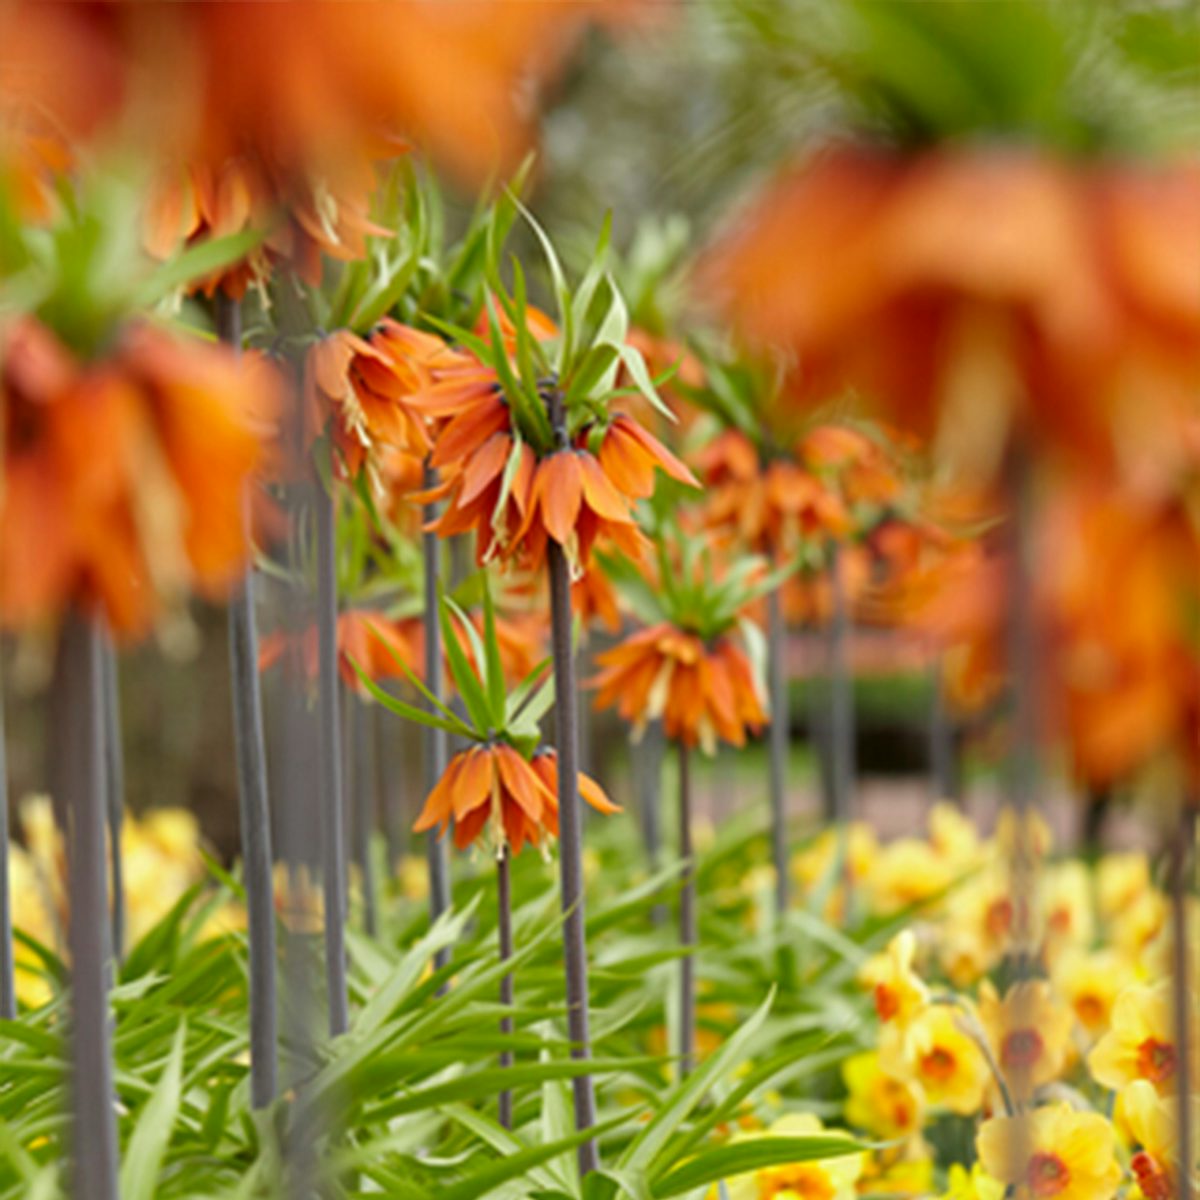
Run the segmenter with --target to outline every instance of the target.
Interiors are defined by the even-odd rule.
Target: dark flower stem
[[[0,677],[0,1019],[15,1020],[16,1012],[11,902],[9,871],[10,837],[6,753],[4,719],[3,685]]]
[[[582,822],[578,789],[579,729],[577,706],[578,695],[573,642],[573,621],[569,567],[563,548],[551,538],[547,546],[553,666],[555,685],[555,730],[558,760],[558,798],[560,833],[560,872],[569,1039],[573,1058],[586,1061],[590,1056],[588,975],[582,859]],[[592,1128],[596,1122],[594,1085],[590,1073],[573,1078],[575,1127],[579,1132]],[[550,419],[559,449],[569,445],[561,397],[552,391],[547,402]],[[585,1176],[599,1167],[595,1138],[582,1142],[577,1151],[580,1174]]]
[[[274,1099],[277,1089],[276,933],[272,873],[273,866],[263,714],[258,667],[258,643],[254,612],[254,576],[249,567],[230,596],[228,615],[229,656],[242,857],[248,920],[250,1034],[250,1087],[252,1108],[263,1108]],[[241,304],[219,291],[214,305],[219,340],[241,353]],[[243,521],[250,526],[245,503]]]
[[[1009,508],[1007,650],[1009,681],[1010,740],[1008,797],[1015,819],[1009,871],[1009,891],[1014,900],[1010,954],[1012,984],[1020,984],[1031,978],[1036,951],[1034,925],[1038,879],[1037,851],[1031,819],[1037,804],[1039,783],[1037,679],[1038,661],[1038,637],[1033,598],[1032,536],[1034,515],[1030,463],[1023,446],[1010,449],[1005,481]],[[1011,1167],[1024,1171],[1033,1147],[1027,1120],[1016,1121],[1010,1147]],[[1015,1028],[1025,1028],[1033,1022],[1032,1002],[1025,987],[1017,991],[1012,1018]],[[1027,1079],[1009,1078],[1012,1105],[1018,1114],[1024,1114],[1032,1099]]]
[[[662,859],[661,815],[661,785],[662,769],[665,752],[665,738],[661,721],[653,721],[648,724],[640,741],[632,747],[631,753],[638,812],[643,841],[650,870],[654,873],[659,869]],[[656,903],[650,911],[653,924],[660,925],[667,919],[666,905]]]
[[[72,1194],[76,1200],[118,1200],[118,1160],[110,1017],[107,990],[110,971],[111,927],[108,915],[104,753],[102,636],[95,622],[73,612],[66,617],[60,637],[54,686],[58,719],[52,727],[52,786],[65,811],[69,902],[68,943],[71,960],[71,1052]]]
[[[100,634],[103,690],[105,790],[110,855],[112,948],[115,963],[123,962],[126,924],[126,907],[123,862],[121,847],[125,793],[121,714],[116,654],[111,635],[105,630]]]
[[[438,535],[427,529],[423,535],[424,585],[424,673],[426,686],[435,698],[442,699],[442,663],[438,587],[441,557]],[[450,907],[449,864],[447,844],[430,833],[425,836],[429,879],[430,920],[435,921]],[[425,793],[430,793],[445,771],[448,757],[447,732],[436,727],[425,730]],[[426,462],[424,474],[424,486],[427,490],[437,484],[437,472]],[[426,504],[423,511],[424,522],[427,526],[437,519],[437,505]],[[435,967],[441,969],[449,960],[449,948],[442,948],[435,957]]]
[[[931,703],[929,719],[929,754],[931,781],[935,801],[950,800],[961,803],[961,791],[959,779],[954,727],[946,701],[946,693],[941,662],[935,661],[930,677],[931,689]]]
[[[843,824],[852,819],[855,767],[855,718],[852,674],[849,660],[850,618],[848,601],[845,590],[844,561],[840,548],[835,541],[831,546],[829,570],[831,583],[832,607],[829,637],[831,689],[830,742],[833,818]]]
[[[319,765],[323,797],[321,808],[323,841],[322,852],[328,1022],[331,1037],[345,1032],[349,1022],[345,935],[346,883],[346,837],[337,662],[337,624],[335,505],[334,495],[317,481],[313,484],[316,515],[319,728],[318,733]]]
[[[354,799],[354,852],[360,874],[363,902],[364,927],[369,936],[375,936],[378,928],[378,910],[375,875],[371,852],[371,838],[374,824],[377,774],[376,751],[372,706],[354,693],[349,693],[347,706],[351,713],[353,757]]]
[[[1177,1130],[1179,1167],[1174,1196],[1176,1200],[1192,1200],[1193,1192],[1190,1165],[1194,1160],[1192,1113],[1193,1102],[1192,1089],[1195,1085],[1190,1066],[1194,1050],[1190,1044],[1193,1033],[1191,1018],[1191,970],[1189,936],[1195,936],[1189,929],[1189,896],[1196,836],[1197,812],[1194,799],[1189,797],[1182,807],[1178,831],[1169,849],[1170,869],[1169,885],[1172,928],[1172,1002],[1174,1021],[1175,1061],[1179,1064],[1176,1073]]]
[[[497,897],[499,958],[502,963],[510,960],[513,953],[511,878],[509,850],[506,845],[499,851],[496,862],[497,872]],[[506,1088],[501,1091],[499,1098],[499,1122],[506,1129],[512,1129],[513,1111],[513,1095],[511,1089]],[[500,1004],[511,1009],[514,1001],[514,979],[511,971],[502,977],[500,985]],[[511,1036],[515,1027],[511,1014],[501,1017],[500,1028],[502,1036]],[[506,1049],[500,1053],[500,1068],[508,1068],[513,1064],[512,1050]]]
[[[778,586],[767,594],[767,658],[770,722],[768,739],[772,853],[775,875],[775,906],[777,916],[781,921],[788,908],[789,878],[787,818],[786,808],[788,747],[790,727],[786,654],[787,633],[780,590]]]
[[[696,1045],[696,1015],[695,948],[697,943],[695,870],[692,825],[691,761],[689,748],[681,741],[677,745],[679,774],[679,849],[682,885],[679,910],[680,942],[685,954],[680,962],[679,1053],[679,1079],[684,1079],[695,1066]]]

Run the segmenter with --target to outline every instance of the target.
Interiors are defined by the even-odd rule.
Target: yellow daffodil
[[[948,1172],[947,1189],[941,1200],[1003,1200],[1005,1185],[988,1175],[978,1161],[969,1170],[961,1164],[956,1163],[951,1165]]]
[[[985,1172],[1003,1183],[1014,1187],[1018,1200],[1109,1200],[1115,1193],[1122,1174],[1115,1155],[1116,1137],[1111,1123],[1097,1113],[1076,1111],[1065,1103],[1040,1108],[1017,1117],[997,1117],[983,1123],[977,1136],[977,1151]]]
[[[1109,948],[1087,953],[1075,950],[1065,954],[1055,962],[1051,976],[1055,989],[1072,1008],[1078,1020],[1090,1039],[1095,1039],[1107,1031],[1117,996],[1126,988],[1138,982],[1130,962]]]
[[[1107,919],[1115,918],[1130,907],[1141,895],[1151,890],[1151,876],[1149,860],[1146,854],[1141,852],[1122,852],[1105,855],[1097,864],[1095,871],[1096,896],[1098,909],[1101,916]]]
[[[1038,858],[1045,857],[1053,848],[1054,841],[1052,832],[1044,817],[1040,813],[1030,810],[1021,819],[1013,808],[1007,806],[999,813],[993,839],[993,847],[996,854],[1002,861],[1011,861],[1016,850],[1020,848]]]
[[[1008,873],[1002,864],[992,864],[979,872],[954,891],[946,907],[946,916],[938,943],[939,958],[948,978],[957,987],[964,989],[997,964],[1010,947],[1014,921],[1014,907]]]
[[[842,1063],[842,1076],[848,1091],[844,1116],[851,1126],[882,1138],[890,1139],[914,1134],[921,1128],[924,1104],[920,1089],[911,1082],[888,1074],[880,1066],[878,1052],[868,1051],[850,1057]]]
[[[1177,1076],[1180,1066],[1177,1055],[1170,982],[1164,981],[1152,987],[1130,987],[1120,994],[1113,1008],[1111,1028],[1099,1041],[1088,1055],[1087,1064],[1094,1078],[1104,1086],[1118,1090],[1138,1079],[1146,1079],[1164,1096],[1177,1086]],[[1195,1001],[1193,996],[1189,1005],[1193,1034],[1190,1040],[1192,1050],[1191,1078],[1196,1079],[1197,1037],[1200,1033]]]
[[[990,982],[985,981],[980,990],[979,1016],[1002,1074],[1014,1094],[1021,1099],[1027,1098],[1033,1089],[1058,1077],[1066,1061],[1074,1019],[1071,1007],[1055,994],[1050,984],[1043,980],[1032,980],[1012,985],[1002,999]]]
[[[1044,958],[1051,965],[1064,953],[1091,945],[1094,938],[1094,926],[1091,881],[1087,868],[1081,862],[1071,861],[1047,866],[1039,881],[1039,905],[1042,916]]]
[[[919,1138],[909,1140],[898,1154],[889,1150],[877,1150],[868,1157],[864,1171],[857,1184],[858,1193],[863,1196],[880,1197],[914,1197],[931,1195],[933,1187],[933,1161],[931,1149]]]
[[[905,1031],[886,1029],[880,1045],[880,1067],[889,1073],[919,1086],[931,1107],[941,1107],[963,1115],[974,1114],[981,1107],[989,1080],[989,1069],[979,1045],[967,1030],[962,1014],[950,1005],[934,1004],[921,1011]]]
[[[1179,1164],[1178,1102],[1175,1096],[1163,1097],[1148,1080],[1139,1079],[1127,1086],[1118,1097],[1114,1119],[1125,1132],[1136,1151],[1131,1157],[1130,1167],[1145,1200],[1171,1200],[1176,1195]],[[1196,1161],[1192,1165],[1193,1192],[1200,1185]],[[1199,1112],[1200,1096],[1192,1095],[1192,1114]],[[1195,1138],[1200,1129],[1193,1128],[1193,1156],[1200,1154]]]
[[[856,1183],[863,1171],[865,1156],[861,1153],[850,1153],[835,1158],[766,1167],[729,1178],[726,1182],[728,1200],[854,1200]],[[845,1131],[824,1129],[820,1120],[811,1114],[789,1114],[778,1119],[763,1131],[735,1135],[735,1140],[741,1141],[763,1136],[806,1136],[815,1134],[852,1139]],[[715,1200],[719,1193],[715,1186],[708,1195]]]
[[[952,804],[940,802],[931,809],[928,820],[930,844],[937,854],[950,865],[955,874],[964,874],[979,865],[983,854],[983,848],[973,823],[962,811]]]
[[[945,891],[955,879],[957,873],[952,862],[944,857],[928,842],[914,838],[901,838],[885,846],[879,853],[865,881],[872,911],[884,915],[891,915],[905,908],[930,901]]]
[[[893,938],[884,953],[869,958],[859,971],[859,981],[872,990],[877,1013],[882,1023],[895,1022],[898,1027],[905,1028],[929,1002],[929,989],[912,968],[916,952],[916,937],[911,929],[905,929]]]
[[[1129,904],[1110,918],[1111,942],[1121,952],[1138,964],[1142,964],[1156,941],[1162,934],[1167,925],[1168,917],[1168,906],[1165,896],[1158,890],[1149,888],[1135,896]]]

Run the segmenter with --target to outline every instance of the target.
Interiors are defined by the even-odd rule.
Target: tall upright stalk
[[[335,521],[335,501],[332,491],[315,482],[317,583],[318,677],[318,732],[319,768],[322,791],[321,824],[323,837],[322,856],[328,1021],[330,1036],[338,1036],[348,1028],[349,1016],[345,937],[346,895],[346,838],[337,663],[337,611]]]
[[[849,604],[846,593],[843,554],[836,542],[831,544],[830,565],[832,608],[829,636],[830,668],[830,740],[832,817],[842,825],[852,819],[855,779],[855,749],[856,737],[852,671],[849,660],[850,622]]]
[[[787,911],[789,899],[787,811],[787,764],[790,724],[786,655],[787,630],[782,608],[781,588],[775,587],[767,595],[767,662],[770,720],[768,737],[772,856],[775,875],[775,908],[777,917],[781,920]]]
[[[633,783],[642,838],[648,864],[653,873],[661,867],[662,855],[661,812],[661,778],[666,745],[662,722],[655,720],[647,725],[640,740],[631,747]],[[660,925],[666,921],[666,905],[656,903],[650,911],[653,924]]]
[[[930,779],[935,801],[950,800],[961,802],[961,790],[959,778],[954,729],[947,705],[944,679],[940,662],[935,662],[930,674],[931,700],[929,719],[929,745]]]
[[[8,796],[3,691],[2,676],[0,678],[0,1019],[11,1020],[16,1017],[16,1003],[10,881],[9,874],[10,836],[10,820]]]
[[[1196,838],[1197,810],[1193,799],[1189,796],[1182,807],[1178,830],[1169,847],[1170,869],[1169,880],[1172,939],[1172,996],[1176,1070],[1176,1120],[1179,1170],[1173,1200],[1192,1200],[1193,1191],[1190,1166],[1194,1161],[1192,1088],[1197,1084],[1192,1075],[1192,969],[1189,937],[1194,935],[1189,929],[1189,906]]]
[[[375,875],[371,852],[371,837],[374,826],[377,765],[375,759],[376,745],[374,737],[372,704],[350,691],[347,695],[347,707],[350,713],[353,772],[353,819],[352,823],[354,856],[359,870],[363,901],[364,927],[369,936],[376,936],[378,925],[378,911]]]
[[[507,846],[503,846],[498,853],[496,862],[497,874],[497,901],[499,958],[502,963],[509,962],[513,953],[512,910],[510,854]],[[513,1117],[513,1097],[511,1089],[505,1088],[500,1092],[498,1108],[499,1122],[506,1129],[511,1129]],[[500,1004],[510,1010],[514,1001],[514,976],[510,971],[502,977],[500,987]],[[503,1015],[500,1022],[501,1034],[506,1037],[513,1033],[514,1024],[512,1015]],[[512,1066],[513,1058],[511,1050],[503,1049],[500,1056],[500,1067],[505,1068]]]
[[[105,842],[106,836],[102,657],[100,632],[95,622],[73,611],[66,617],[60,637],[54,687],[59,718],[52,727],[52,787],[65,809],[69,901],[68,940],[71,962],[71,1011],[70,1022],[71,1086],[72,1194],[76,1200],[118,1200],[118,1160],[110,1014],[107,994],[111,951]]]
[[[692,830],[692,799],[690,751],[681,740],[677,745],[679,776],[679,849],[682,885],[679,911],[680,943],[685,952],[680,962],[679,1026],[679,1079],[686,1077],[694,1067],[696,1050],[696,1016],[695,949],[697,942],[695,868]]]
[[[253,569],[248,567],[230,596],[228,612],[229,656],[242,859],[248,922],[250,1034],[250,1086],[252,1107],[261,1108],[272,1102],[277,1090],[277,1025],[276,936],[272,872],[273,868],[266,755],[258,662],[258,640],[254,613],[255,593]],[[238,302],[219,291],[214,305],[218,338],[239,354],[242,347],[241,308]],[[249,530],[248,498],[243,499],[243,521]]]
[[[1006,475],[1010,519],[1009,544],[1007,657],[1010,680],[1010,738],[1008,797],[1015,819],[1009,874],[1009,894],[1014,898],[1010,958],[1013,984],[1022,984],[1033,972],[1037,877],[1037,852],[1032,824],[1038,785],[1038,724],[1036,674],[1038,665],[1037,630],[1033,600],[1032,545],[1033,509],[1029,462],[1022,447],[1011,450]],[[1032,1135],[1025,1118],[1015,1122],[1009,1149],[1012,1166],[1023,1173],[1032,1153]],[[1014,994],[1013,1027],[1025,1028],[1033,1024],[1032,998],[1023,987]],[[1016,1112],[1023,1117],[1032,1098],[1027,1080],[1008,1081]]]
[[[105,629],[101,635],[105,781],[105,795],[110,857],[112,949],[115,962],[120,963],[124,956],[126,920],[126,901],[121,847],[125,796],[124,763],[121,714],[116,654],[111,635]]]
[[[424,673],[426,686],[435,698],[442,699],[442,658],[438,587],[441,557],[438,535],[427,528],[423,535],[424,595],[423,629],[424,637]],[[447,845],[431,832],[425,836],[429,881],[430,921],[434,922],[450,907],[450,871]],[[447,736],[445,730],[430,727],[425,730],[425,793],[429,793],[445,772],[448,759]],[[427,490],[437,484],[436,470],[426,462],[423,485]],[[437,506],[431,503],[423,506],[424,525],[429,526],[437,517]],[[449,948],[442,948],[435,957],[435,967],[440,968],[449,961]]]
[[[577,675],[572,635],[573,621],[569,567],[563,548],[551,538],[547,545],[553,667],[555,684],[555,732],[558,760],[558,790],[561,904],[564,915],[564,952],[569,1034],[572,1058],[584,1060],[590,1057],[589,1000],[582,857],[582,821],[578,788],[579,738]],[[576,1129],[581,1132],[596,1124],[594,1084],[590,1073],[573,1078],[573,1098]],[[561,397],[551,390],[547,405],[558,448],[565,449],[569,444]],[[577,1153],[581,1175],[598,1169],[599,1161],[594,1137],[580,1144]]]

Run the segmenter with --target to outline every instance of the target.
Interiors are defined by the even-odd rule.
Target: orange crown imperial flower
[[[620,644],[596,657],[601,670],[590,682],[597,689],[596,704],[599,708],[615,706],[622,717],[642,729],[651,720],[662,719],[667,736],[691,747],[702,745],[708,754],[714,752],[717,737],[737,747],[744,744],[747,732],[758,732],[768,717],[746,653],[727,635],[708,644],[698,636],[663,623],[635,633]]]
[[[505,847],[515,854],[527,843],[538,845],[558,835],[557,760],[547,752],[535,753],[540,741],[539,722],[554,701],[554,682],[541,661],[515,688],[509,689],[491,593],[484,587],[482,631],[451,599],[442,599],[440,618],[447,664],[462,707],[461,715],[438,698],[402,663],[398,664],[430,708],[421,710],[384,692],[356,663],[362,683],[385,708],[425,726],[439,728],[476,744],[456,755],[428,797],[414,828],[419,833],[436,827],[443,836],[453,821],[455,845],[463,850],[487,832],[497,854]],[[579,794],[600,812],[618,812],[596,782],[580,774]]]
[[[715,573],[708,549],[698,549],[696,540],[682,537],[673,526],[659,529],[657,571],[615,556],[603,556],[600,561],[637,617],[647,626],[596,657],[601,671],[589,682],[597,691],[596,707],[614,707],[640,731],[648,721],[662,718],[668,737],[713,753],[718,737],[732,745],[743,746],[748,732],[757,732],[767,721],[762,680],[762,635],[744,614],[747,607],[780,581],[778,574],[767,573],[763,559],[745,558]]]
[[[30,317],[10,323],[0,336],[0,398],[3,402],[3,486],[0,490],[0,621],[13,628],[60,616],[71,604],[101,610],[112,629],[123,636],[144,633],[166,603],[177,602],[190,587],[217,596],[237,578],[249,555],[242,505],[243,493],[262,454],[252,415],[264,409],[259,388],[274,383],[253,360],[240,363],[224,349],[178,339],[147,324],[128,326],[110,351],[88,363],[74,356],[47,327]]]
[[[453,818],[455,846],[463,850],[487,832],[492,846],[497,852],[504,846],[513,854],[519,853],[526,843],[537,846],[558,834],[557,779],[557,759],[553,750],[541,750],[529,761],[513,746],[502,742],[475,746],[455,755],[427,800],[414,825],[414,833],[436,828],[444,836]],[[578,780],[580,796],[596,810],[607,815],[620,811],[592,778],[580,773]]]
[[[430,526],[445,537],[475,529],[479,563],[501,559],[534,571],[543,564],[550,541],[563,548],[576,578],[586,569],[597,539],[607,540],[635,556],[642,548],[642,537],[633,518],[633,503],[652,494],[657,469],[689,487],[700,486],[686,465],[628,414],[610,412],[619,367],[624,364],[649,400],[661,406],[639,352],[625,341],[624,306],[612,283],[593,269],[572,299],[550,245],[538,229],[557,281],[562,316],[558,325],[524,301],[522,278],[515,297],[493,289],[473,330],[455,330],[457,338],[492,372],[491,386],[474,389],[435,385],[413,399],[413,406],[440,422],[430,463],[442,472],[442,483],[416,498],[426,502],[447,501],[442,516]],[[609,299],[609,316],[595,327],[590,343],[579,331],[603,295]]]

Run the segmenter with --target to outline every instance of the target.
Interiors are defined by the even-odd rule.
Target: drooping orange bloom
[[[391,619],[382,612],[361,608],[350,608],[339,613],[336,628],[339,676],[344,685],[360,693],[367,692],[356,670],[356,665],[373,681],[406,677],[402,663],[419,679],[424,675],[424,630],[421,618]],[[314,624],[298,635],[277,629],[262,639],[259,652],[259,671],[265,671],[293,655],[305,683],[313,683],[318,677],[318,631]]]
[[[559,73],[571,49],[591,22],[626,20],[638,6],[612,0],[565,4],[552,0],[458,0],[453,4],[390,3],[349,5],[331,0],[293,0],[286,4],[260,4],[253,0],[157,5],[80,0],[70,5],[43,4],[38,0],[6,0],[0,7],[0,80],[5,95],[47,116],[73,139],[110,132],[117,126],[153,153],[168,152],[176,161],[220,163],[253,150],[290,170],[328,161],[332,150],[361,144],[379,130],[404,134],[428,149],[460,178],[475,183],[515,167],[532,142],[537,88]]]
[[[719,737],[733,746],[744,745],[747,732],[758,732],[767,722],[764,704],[748,658],[731,636],[723,635],[706,644],[700,637],[664,622],[635,633],[616,646],[596,656],[601,670],[588,684],[596,689],[597,708],[615,706],[621,717],[641,729],[649,721],[662,718],[666,735],[690,747],[701,745],[711,754]]]
[[[305,283],[320,286],[324,256],[347,262],[365,256],[368,236],[386,236],[390,231],[369,218],[370,203],[375,184],[374,160],[397,155],[402,147],[381,145],[370,158],[364,154],[357,162],[340,164],[337,174],[278,176],[254,157],[229,158],[216,166],[199,163],[166,171],[151,190],[144,219],[143,244],[152,257],[167,259],[186,245],[252,230],[262,234],[262,244],[241,261],[194,284],[191,289],[212,296],[218,289],[238,300],[252,283],[265,283],[274,262],[286,262]]]
[[[13,628],[56,619],[71,605],[101,612],[117,635],[144,633],[166,602],[179,601],[190,589],[217,596],[243,571],[249,553],[241,500],[262,453],[252,414],[261,413],[275,383],[258,361],[240,362],[222,348],[180,340],[148,324],[128,327],[114,347],[94,362],[81,362],[38,321],[23,317],[0,332],[0,388],[4,485],[0,492],[0,621]]]
[[[804,541],[822,541],[844,537],[851,529],[849,514],[840,498],[814,475],[789,458],[777,458],[763,466],[751,441],[739,431],[725,430],[698,454],[697,463],[707,487],[704,517],[707,527],[730,534],[748,549],[780,561],[794,555]]]
[[[1164,166],[1075,164],[1033,151],[965,147],[907,156],[855,145],[829,147],[775,182],[710,255],[702,272],[704,285],[719,292],[741,331],[756,344],[786,347],[795,357],[790,394],[803,403],[820,403],[853,388],[901,427],[933,437],[976,471],[995,468],[1008,431],[1080,460],[1112,463],[1119,449],[1161,444],[1160,429],[1174,427],[1180,402],[1194,392],[1200,372],[1200,275],[1186,265],[1178,247],[1200,243],[1200,168],[1193,164]]]
[[[577,576],[586,566],[597,540],[604,539],[631,555],[641,555],[644,540],[633,519],[631,502],[652,492],[656,467],[685,483],[697,484],[687,467],[628,416],[618,415],[607,430],[597,456],[582,443],[537,458],[526,442],[513,440],[507,403],[497,391],[477,399],[453,402],[456,415],[439,433],[431,462],[447,475],[442,484],[422,498],[447,500],[445,512],[432,527],[443,536],[476,530],[478,561],[513,560],[528,571],[541,568],[550,539],[562,546]]]
[[[440,338],[385,318],[366,339],[342,329],[310,347],[305,383],[309,420],[314,433],[329,428],[337,453],[337,469],[351,479],[366,467],[378,481],[379,462],[385,451],[399,451],[421,459],[434,447],[428,424],[430,410],[439,415],[443,406],[470,403],[494,395],[494,375],[470,357],[449,348]]]
[[[558,835],[557,764],[553,752],[541,752],[530,763],[513,747],[505,743],[474,746],[455,755],[428,798],[414,826],[414,833],[436,828],[443,836],[453,819],[455,847],[463,850],[486,832],[490,831],[489,841],[496,852],[506,845],[511,854],[519,853],[526,843],[537,845]],[[608,813],[619,811],[590,777],[579,775],[579,794],[598,811]]]
[[[843,425],[824,424],[810,431],[804,438],[799,448],[799,455],[810,469],[834,481],[840,496],[850,505],[866,504],[884,506],[895,501],[901,493],[901,481],[883,446],[860,431]]]

